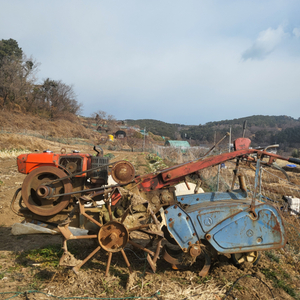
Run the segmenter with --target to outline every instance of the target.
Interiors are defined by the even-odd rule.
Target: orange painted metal
[[[45,152],[43,153],[37,153],[23,154],[18,156],[17,159],[18,171],[24,174],[28,174],[38,167],[46,166],[50,166],[59,167],[63,169],[65,168],[59,164],[60,158],[64,157],[67,158],[69,157],[72,158],[76,157],[82,159],[82,167],[81,171],[85,171],[91,168],[91,159],[92,155],[88,154],[80,153],[73,154],[75,153],[63,154],[57,154],[50,152]],[[76,177],[86,177],[86,173],[80,175],[76,175]]]

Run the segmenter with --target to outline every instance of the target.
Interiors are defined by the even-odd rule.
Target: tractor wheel
[[[148,206],[145,213],[136,211],[130,205],[119,218],[114,218],[111,205],[108,201],[105,201],[109,215],[109,221],[103,225],[86,214],[83,203],[79,202],[80,208],[80,213],[84,216],[89,218],[89,220],[98,226],[99,230],[97,234],[83,237],[75,237],[78,239],[83,238],[90,239],[94,239],[98,245],[96,249],[89,254],[84,260],[72,268],[76,274],[82,266],[84,264],[102,248],[104,250],[108,253],[105,276],[108,276],[111,263],[112,255],[120,251],[130,272],[132,272],[131,266],[124,249],[125,247],[131,245],[134,249],[144,251],[148,262],[154,273],[156,270],[156,262],[159,257],[163,237],[163,233],[160,229],[160,224],[156,216]],[[64,256],[69,255],[67,248],[67,240],[72,239],[69,232],[66,235],[67,229],[63,226],[58,226],[65,238],[65,251]]]
[[[251,252],[237,253],[231,254],[231,260],[233,264],[237,267],[239,267],[245,262],[249,262],[255,265],[259,262],[261,255],[261,253],[257,251],[253,251]]]

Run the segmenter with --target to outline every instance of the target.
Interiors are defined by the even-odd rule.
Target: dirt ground
[[[170,265],[160,258],[157,264],[157,272],[153,274],[142,252],[124,249],[134,271],[130,274],[120,253],[113,255],[110,274],[108,278],[104,276],[108,253],[100,251],[80,269],[78,275],[68,268],[56,266],[61,254],[61,236],[41,235],[25,235],[15,236],[11,234],[11,226],[16,223],[20,223],[23,219],[12,212],[9,206],[14,193],[21,185],[26,175],[18,173],[16,163],[16,156],[0,156],[0,299],[24,299],[28,300],[49,299],[120,299],[191,299],[300,299],[300,270],[299,256],[293,254],[287,245],[284,249],[262,253],[261,259],[256,266],[246,262],[239,268],[235,267],[229,260],[229,256],[219,255],[213,262],[209,273],[204,279],[198,275],[203,259],[198,261],[186,270],[173,270]],[[119,152],[104,151],[114,154],[113,160],[125,159],[131,161],[140,175],[148,171],[146,153]],[[30,138],[32,143],[43,149],[50,149],[57,152],[64,146],[68,152],[75,147],[83,152],[93,152],[90,146],[72,146],[36,139]],[[95,248],[92,242],[81,240],[73,242],[72,247],[75,251],[78,258],[83,258]],[[1,135],[0,140],[4,141],[9,136]],[[299,222],[294,222],[297,227]]]

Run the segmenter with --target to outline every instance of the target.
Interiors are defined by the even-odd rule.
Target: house
[[[122,130],[118,130],[115,134],[115,137],[120,139],[121,138],[125,138],[126,136],[126,132]]]
[[[177,148],[189,148],[190,146],[190,144],[186,141],[172,140],[168,140],[165,142],[165,146],[169,146]]]
[[[184,153],[185,153],[188,148],[190,148],[190,144],[186,141],[172,140],[168,140],[165,142],[165,146],[169,146],[175,148],[179,148],[183,154]]]

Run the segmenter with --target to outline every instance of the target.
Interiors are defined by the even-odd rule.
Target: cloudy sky
[[[84,0],[53,0],[49,1],[37,0],[0,0],[0,40],[12,38],[18,41],[19,45],[27,56],[33,56],[40,64],[38,75],[39,82],[47,78],[59,80],[74,87],[79,102],[83,104],[82,115],[89,116],[97,110],[103,110],[119,119],[157,119],[165,122],[196,125],[209,122],[255,115],[287,115],[296,118],[300,118],[300,0],[205,0],[166,1],[146,0]]]

